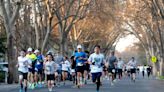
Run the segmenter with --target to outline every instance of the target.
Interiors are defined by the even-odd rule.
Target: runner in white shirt
[[[48,86],[48,90],[51,92],[54,84],[55,74],[54,76],[56,69],[57,71],[57,64],[54,62],[52,54],[48,54],[47,56],[47,60],[44,64],[45,72],[47,80]]]
[[[119,78],[120,80],[122,77],[122,73],[124,65],[124,62],[120,57],[117,63],[118,72]]]
[[[18,58],[18,62],[16,66],[18,67],[19,77],[19,81],[21,88],[20,87],[20,92],[23,92],[23,88],[24,88],[24,92],[27,92],[27,80],[28,70],[28,66],[31,65],[31,60],[26,57],[25,51],[21,51],[20,54],[20,56]]]
[[[95,84],[96,83],[97,87],[96,91],[97,89],[97,92],[99,92],[99,89],[101,84],[101,80],[100,80],[103,70],[103,66],[105,62],[104,61],[104,55],[100,53],[100,46],[99,45],[95,46],[95,50],[94,48],[95,53],[91,54],[88,60],[88,61],[91,66],[92,80]]]
[[[65,86],[65,81],[68,75],[68,74],[70,67],[70,62],[68,60],[68,56],[67,58],[65,55],[64,60],[62,63],[62,75],[64,84]]]
[[[136,61],[134,57],[132,57],[132,58],[128,63],[127,65],[130,67],[131,74],[131,78],[135,83],[135,79],[136,75],[135,77],[136,71]]]

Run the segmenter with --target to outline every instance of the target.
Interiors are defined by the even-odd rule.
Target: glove
[[[95,65],[95,62],[92,62],[92,65]]]

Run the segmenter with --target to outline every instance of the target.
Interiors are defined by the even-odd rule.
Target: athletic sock
[[[21,82],[21,89],[23,89],[23,84]]]
[[[80,82],[81,86],[83,83],[82,82],[83,78],[81,76],[80,78]]]
[[[27,86],[24,88],[25,92],[27,92]]]

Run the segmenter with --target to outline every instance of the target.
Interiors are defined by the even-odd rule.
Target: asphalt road
[[[108,80],[103,80],[103,84],[100,90],[100,92],[164,92],[164,81],[162,80],[158,80],[154,78],[149,78],[151,79],[145,78],[144,79],[138,76],[135,83],[131,82],[129,78],[124,78],[121,80],[116,82],[114,86],[112,86],[110,85]],[[53,90],[53,92],[96,92],[96,86],[90,82],[86,85],[79,89],[77,88],[72,88],[72,82],[70,82],[68,81],[65,86],[57,87],[56,86]],[[16,85],[0,85],[0,92],[19,92],[19,88],[18,87],[20,86]],[[43,88],[37,88],[33,90],[28,90],[28,92],[48,92],[47,88],[45,87]]]

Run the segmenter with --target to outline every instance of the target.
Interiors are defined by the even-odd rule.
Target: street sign
[[[156,63],[157,61],[157,60],[156,56],[152,56],[151,61],[153,62],[151,63]]]

